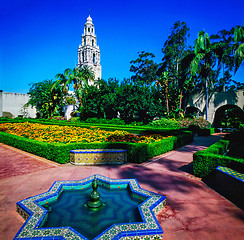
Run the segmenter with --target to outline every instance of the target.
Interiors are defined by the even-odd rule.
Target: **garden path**
[[[196,137],[191,144],[165,154],[156,157],[150,161],[140,164],[132,164],[130,163],[119,166],[75,166],[68,164],[64,165],[60,165],[47,160],[2,144],[0,144],[0,239],[8,240],[12,239],[23,224],[23,219],[16,213],[16,202],[31,196],[39,194],[46,191],[50,188],[54,181],[61,180],[75,180],[84,178],[94,174],[99,174],[113,178],[136,178],[142,188],[156,192],[166,196],[167,204],[165,208],[159,213],[158,219],[164,231],[164,240],[205,239],[232,239],[234,240],[243,239],[244,231],[244,211],[240,209],[210,188],[192,174],[192,154],[196,151],[204,149],[221,138],[222,134],[216,134],[208,137]]]

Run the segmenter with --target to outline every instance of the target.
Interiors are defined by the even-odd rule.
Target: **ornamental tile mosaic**
[[[217,170],[222,172],[234,178],[235,178],[240,181],[244,183],[244,174],[238,172],[234,170],[227,167],[218,166],[217,169]]]
[[[76,190],[91,187],[92,181],[95,177],[98,179],[99,185],[107,188],[126,189],[128,190],[131,196],[141,200],[142,203],[138,206],[138,208],[142,221],[138,222],[113,224],[108,228],[96,237],[93,239],[100,240],[113,240],[117,239],[126,240],[158,240],[163,238],[163,231],[155,216],[166,204],[166,197],[140,188],[140,187],[136,179],[121,179],[115,180],[100,175],[96,175],[77,181],[61,181],[55,182],[49,190],[45,193],[17,202],[17,211],[26,221],[18,232],[14,239],[17,240],[50,240],[58,239],[75,240],[87,240],[87,238],[71,227],[43,227],[48,215],[48,210],[42,206],[57,199],[64,190]]]
[[[91,165],[112,164],[121,164],[127,162],[127,151],[123,149],[80,149],[76,150],[71,150],[70,153],[70,161],[72,164],[79,165]]]

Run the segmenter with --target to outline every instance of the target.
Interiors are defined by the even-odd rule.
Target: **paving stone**
[[[221,134],[217,134],[207,137],[199,137],[195,138],[194,142],[184,147],[156,157],[150,161],[142,164],[132,164],[128,163],[120,166],[73,166],[69,164],[63,165],[59,165],[35,156],[2,144],[0,146],[0,239],[8,240],[12,239],[23,224],[23,220],[16,211],[16,202],[31,196],[39,194],[48,190],[52,185],[54,181],[63,180],[78,180],[96,174],[100,174],[112,178],[136,178],[142,188],[159,193],[166,196],[167,205],[158,215],[158,219],[164,231],[164,240],[193,239],[221,239],[236,240],[243,239],[244,231],[244,211],[240,209],[211,189],[191,173],[185,172],[191,168],[192,154],[196,151],[204,149],[220,139]]]

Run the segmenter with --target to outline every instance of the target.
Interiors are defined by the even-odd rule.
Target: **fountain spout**
[[[89,200],[86,205],[89,209],[93,210],[97,210],[103,206],[104,204],[100,199],[100,194],[97,190],[98,186],[98,182],[95,176],[93,182],[92,180],[92,184],[93,192],[90,194],[89,199]]]

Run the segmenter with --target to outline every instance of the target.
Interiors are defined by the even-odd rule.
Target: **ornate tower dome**
[[[92,17],[91,19],[90,14],[87,19],[87,22],[91,22],[93,25],[92,21]]]
[[[95,79],[97,79],[101,78],[101,74],[100,55],[100,50],[98,45],[97,44],[97,38],[95,34],[95,30],[94,25],[92,21],[92,19],[89,14],[86,22],[84,26],[84,32],[82,35],[82,43],[83,44],[79,45],[78,52],[78,62],[77,67],[81,67],[85,65],[86,65],[92,68],[95,74]]]

